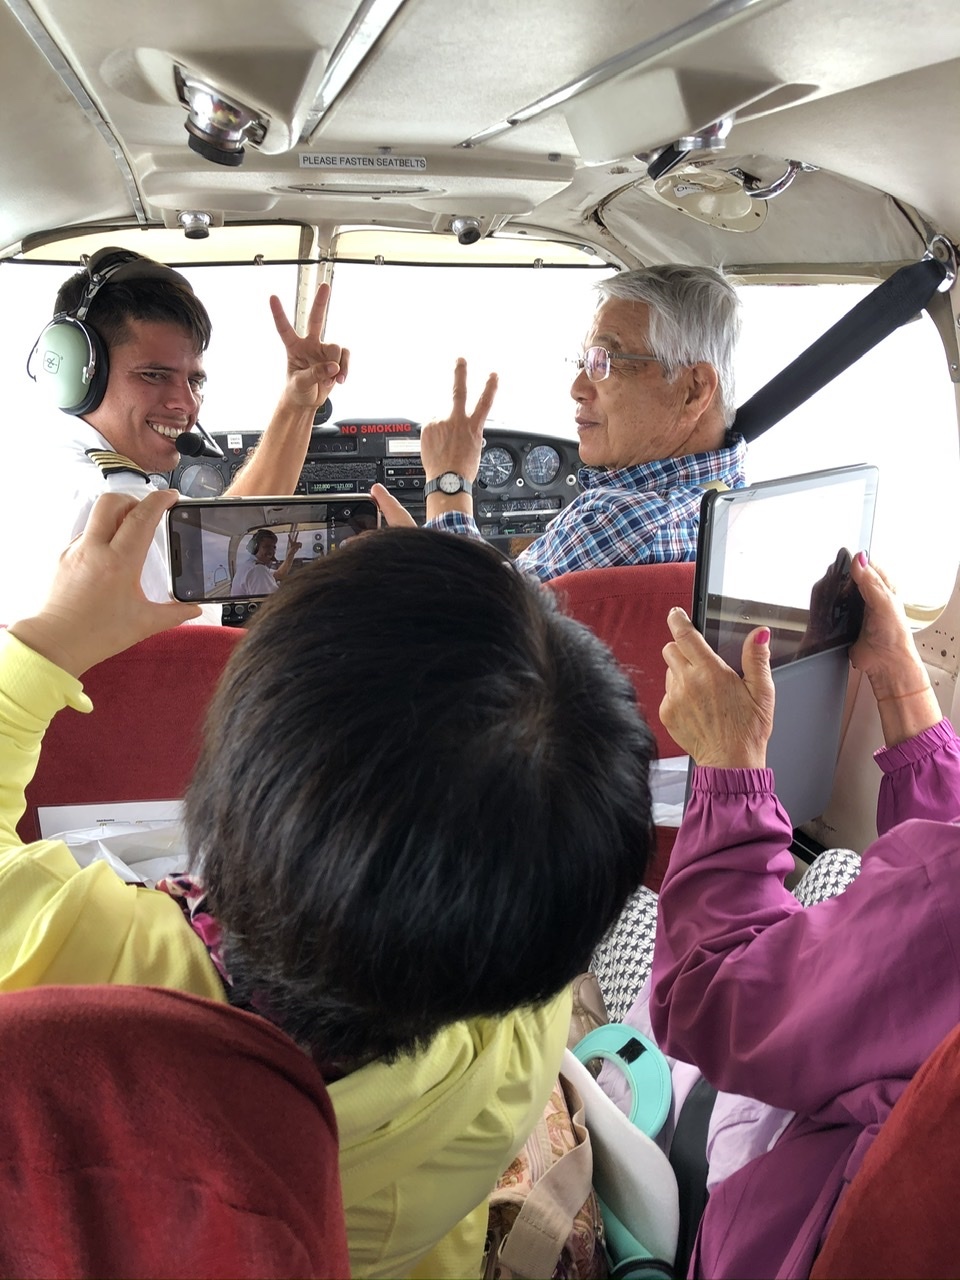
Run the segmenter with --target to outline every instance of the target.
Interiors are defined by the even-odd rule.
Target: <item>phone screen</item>
[[[764,624],[771,629],[771,665],[775,668],[815,654],[849,645],[858,637],[864,605],[849,572],[853,554],[869,549],[877,489],[877,468],[857,466],[761,483],[747,488],[704,495],[698,549],[693,620],[714,650],[739,673],[743,640],[750,630]]]
[[[367,495],[338,495],[335,501],[304,498],[188,500],[177,504],[166,514],[172,595],[184,602],[224,602],[263,599],[281,589],[284,581],[311,562],[334,552],[348,540],[379,525],[379,509]]]

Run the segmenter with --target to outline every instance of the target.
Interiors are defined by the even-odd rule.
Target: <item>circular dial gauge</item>
[[[479,477],[481,484],[489,488],[499,488],[506,484],[513,474],[514,464],[512,456],[508,450],[501,446],[489,446],[483,450],[479,467]]]
[[[218,469],[203,463],[199,463],[184,467],[179,480],[179,490],[184,496],[196,498],[205,497],[217,497],[222,494],[224,487],[223,477]]]
[[[531,449],[524,462],[524,470],[529,481],[536,486],[548,486],[555,480],[560,470],[561,460],[559,453],[550,445],[538,445]]]
[[[170,488],[170,482],[169,478],[166,474],[158,473],[150,473],[149,480],[153,487],[159,490],[164,490]]]

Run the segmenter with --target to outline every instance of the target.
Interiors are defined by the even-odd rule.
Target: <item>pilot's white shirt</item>
[[[252,559],[239,568],[232,581],[231,594],[238,596],[262,597],[276,592],[279,586],[273,570],[269,566]]]
[[[29,577],[11,599],[5,597],[6,622],[34,613],[46,599],[63,549],[84,530],[95,500],[104,492],[124,493],[141,500],[156,487],[131,471],[106,476],[86,454],[87,449],[113,450],[113,446],[83,419],[63,414],[59,409],[44,408],[32,426],[40,440],[53,442],[50,470],[35,504],[36,524],[29,533]],[[146,598],[159,602],[170,601],[170,580],[165,521],[161,521],[145,559],[141,583]],[[208,604],[194,623],[220,624],[221,606]]]

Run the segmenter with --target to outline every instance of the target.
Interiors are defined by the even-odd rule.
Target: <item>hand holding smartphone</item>
[[[166,514],[171,593],[175,599],[189,603],[246,601],[265,598],[278,590],[286,577],[316,559],[331,553],[357,534],[380,526],[380,512],[375,502],[364,493],[321,500],[311,496],[189,500],[180,501]]]

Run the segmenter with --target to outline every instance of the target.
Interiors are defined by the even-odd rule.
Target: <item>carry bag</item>
[[[571,986],[572,1008],[567,1047],[572,1050],[586,1036],[597,1028],[608,1023],[609,1019],[600,987],[596,975],[588,971],[576,978]]]
[[[543,1115],[518,1156],[500,1178],[489,1202],[488,1230],[482,1273],[483,1280],[601,1280],[608,1275],[600,1208],[593,1187],[593,1161],[589,1136],[584,1124],[583,1105],[576,1087],[561,1075],[553,1090]]]
[[[614,1280],[672,1280],[679,1224],[677,1183],[669,1161],[654,1141],[624,1114],[574,1054],[567,1050],[561,1068],[562,1077],[576,1088],[584,1104],[584,1118],[590,1136],[594,1186],[601,1209],[609,1275]]]

